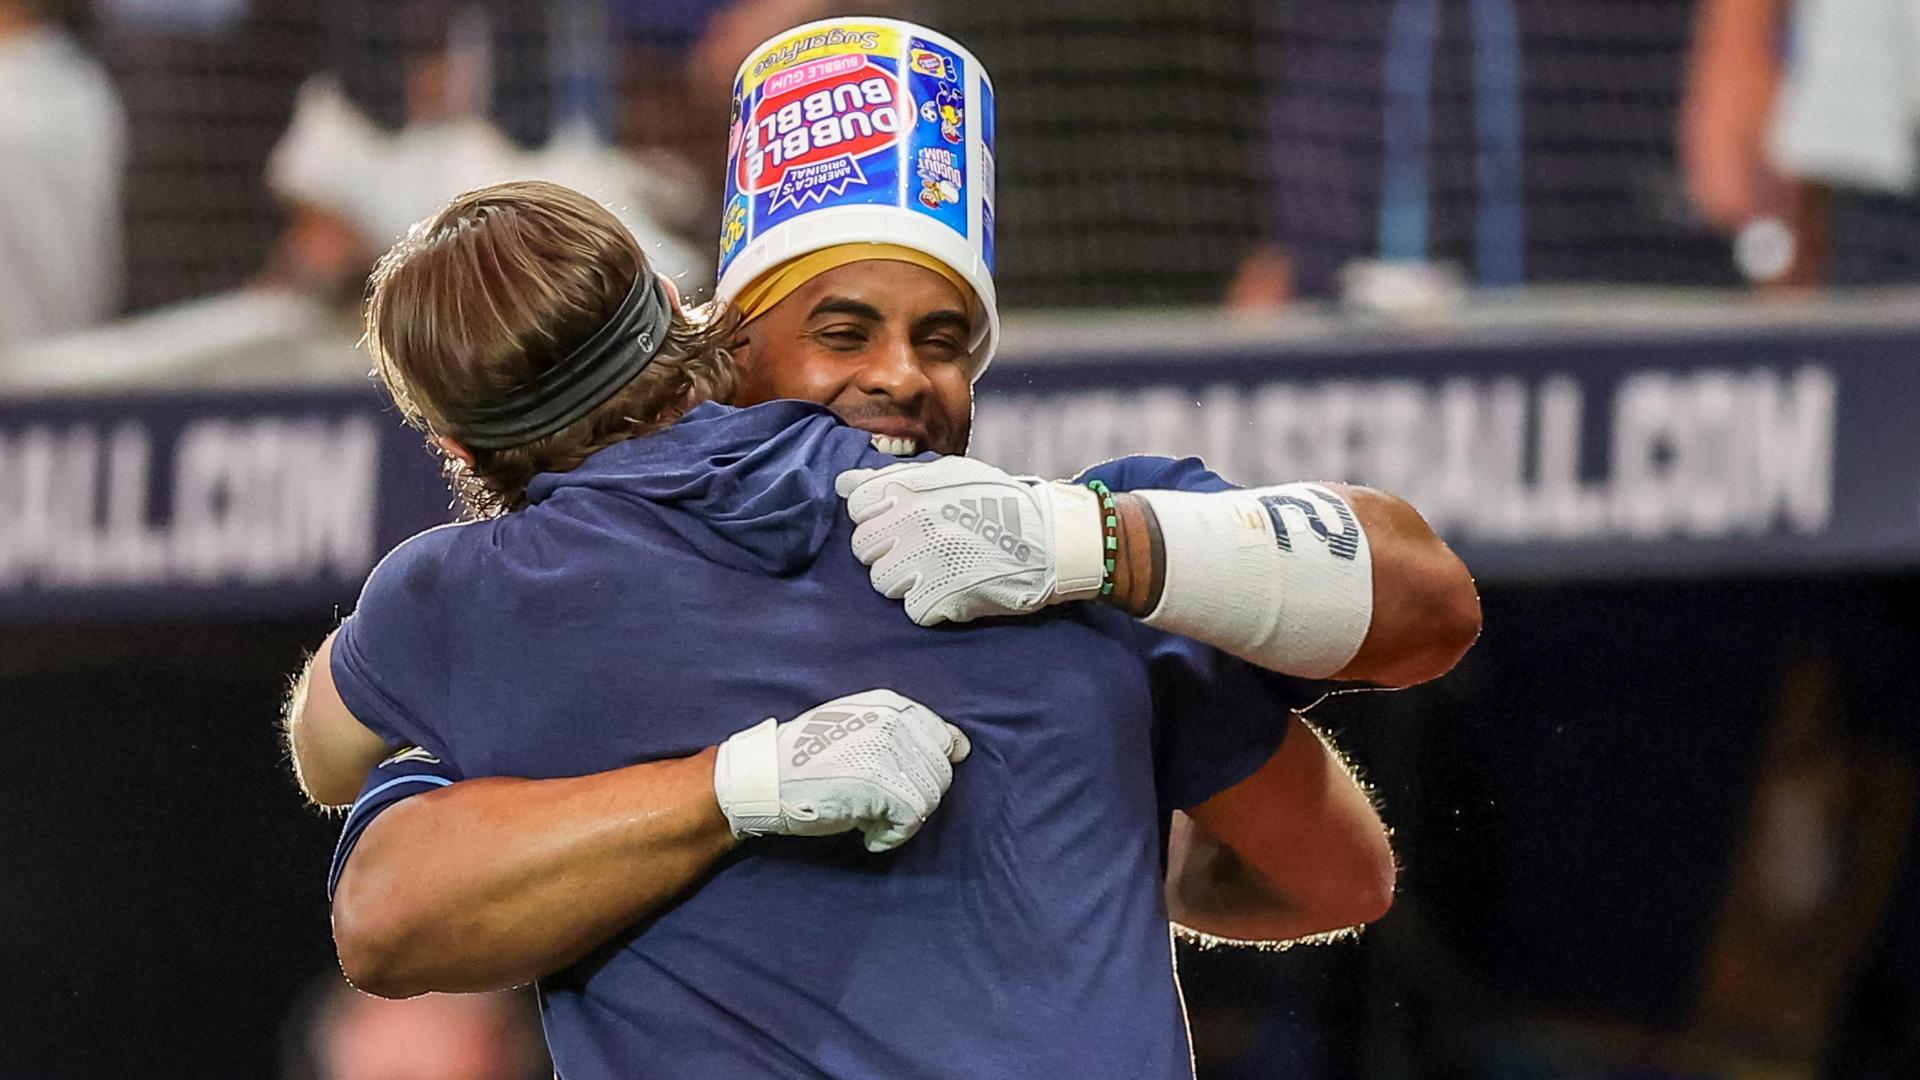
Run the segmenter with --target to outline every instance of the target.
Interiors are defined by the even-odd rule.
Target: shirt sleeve
[[[463,778],[453,767],[427,751],[414,747],[398,752],[373,769],[348,814],[333,856],[327,882],[327,895],[332,900],[345,864],[367,826],[383,812],[405,799],[450,785]]]
[[[332,643],[330,670],[341,699],[355,718],[393,746],[443,746],[443,731],[438,730],[448,691],[446,630],[451,621],[445,606],[450,600],[440,584],[445,576],[443,529],[428,531],[401,544],[376,567],[365,584],[355,611],[341,623]]]
[[[1286,737],[1289,713],[1308,708],[1336,686],[1332,683],[1300,679],[1264,670],[1196,640],[1147,627],[1138,625],[1154,700],[1156,782],[1162,811],[1193,808],[1247,778],[1275,754]],[[1087,469],[1077,480],[1099,479],[1116,491],[1144,490],[1221,491],[1235,487],[1193,458],[1127,457]]]

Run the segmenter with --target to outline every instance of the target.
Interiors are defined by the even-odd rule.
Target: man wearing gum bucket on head
[[[551,808],[555,780],[468,786],[439,745],[396,755],[370,777],[335,862],[342,893],[363,896],[406,935],[376,935],[385,964],[410,970],[396,992],[482,988],[503,969],[485,964],[508,937],[541,985],[556,1057],[567,1076],[1183,1076],[1191,1071],[1158,878],[1169,812],[1182,808],[1274,888],[1247,910],[1212,904],[1204,889],[1177,890],[1181,920],[1233,938],[1291,938],[1378,915],[1391,891],[1391,860],[1370,806],[1292,709],[1316,697],[1322,676],[1398,685],[1439,674],[1472,638],[1464,618],[1426,619],[1472,586],[1415,514],[1387,495],[1330,486],[1266,494],[1297,528],[1299,563],[1275,574],[1298,588],[1285,634],[1248,640],[1232,620],[1197,618],[1221,584],[1205,575],[1159,582],[1158,563],[1188,568],[1215,510],[1243,512],[1196,463],[1134,458],[1106,466],[1128,534],[1101,581],[1098,504],[1083,493],[1016,485],[973,507],[974,534],[1042,572],[1043,588],[1015,590],[1061,608],[958,630],[917,628],[865,589],[839,504],[816,569],[760,583],[767,611],[714,594],[705,610],[643,595],[610,611],[662,612],[659,626],[637,636],[653,696],[618,696],[609,719],[632,727],[604,752],[634,754],[704,678],[736,697],[812,680],[890,681],[964,730],[974,748],[927,827],[882,856],[831,839],[725,842],[737,776],[689,787],[687,799],[727,813],[686,891],[649,900],[653,871],[607,857],[650,827],[612,802],[570,801],[566,822],[516,834],[514,800]],[[718,480],[681,478],[645,503],[677,521],[682,501],[733,500],[736,475],[777,478],[728,521],[749,528],[803,484],[775,458],[789,429],[841,446],[851,422],[887,454],[965,448],[972,386],[997,338],[984,175],[990,99],[973,59],[944,39],[898,23],[847,19],[801,28],[769,44],[744,68],[723,288],[749,315],[739,402],[765,408],[704,407],[659,438],[664,446],[751,419],[769,430],[768,450],[737,448],[699,460]],[[640,921],[594,948],[588,934],[608,895]],[[1126,488],[1185,488],[1151,508],[1167,528],[1164,545]],[[885,460],[856,435],[855,478],[887,486]],[[907,587],[908,612],[921,623],[1014,611],[920,608]],[[965,483],[998,484],[991,467],[950,456],[923,464],[972,466]],[[424,598],[386,595],[393,618],[412,618]],[[696,578],[740,589],[749,577],[700,568]],[[404,855],[440,842],[436,873]],[[920,481],[907,477],[893,502],[911,513]],[[436,716],[436,727],[458,740],[468,717]],[[1191,603],[1135,612],[1155,592]],[[928,573],[921,579],[972,589],[976,578]],[[335,903],[336,933],[364,922]],[[444,857],[450,843],[465,845],[457,875]],[[552,683],[568,702],[592,689]],[[1239,582],[1266,596],[1274,582]]]
[[[971,384],[983,373],[999,342],[999,316],[992,275],[993,93],[983,68],[962,46],[932,31],[892,21],[846,19],[809,23],[772,40],[747,58],[735,81],[717,295],[738,307],[747,327],[742,359],[747,375],[736,405],[786,397],[814,401],[876,436],[876,446],[904,457],[924,451],[963,453],[971,419]]]
[[[736,80],[719,291],[746,319],[745,377],[737,405],[789,397],[825,404],[849,424],[872,432],[876,447],[899,456],[964,453],[972,412],[972,387],[992,358],[1000,332],[993,267],[993,90],[974,56],[944,36],[898,24],[884,57],[871,56],[871,41],[831,37],[844,23],[825,21],[791,31],[751,54]],[[1163,806],[1195,810],[1176,817],[1167,901],[1175,923],[1213,936],[1244,940],[1288,940],[1369,922],[1390,903],[1394,864],[1372,804],[1330,746],[1284,710],[1263,736],[1266,767],[1196,805],[1179,787],[1182,773],[1215,756],[1203,737],[1189,740],[1176,730],[1155,756]],[[1363,524],[1410,520],[1408,560],[1375,550],[1377,588],[1438,598],[1433,607],[1472,606],[1471,586],[1410,507],[1376,491],[1350,493]],[[1445,665],[1405,664],[1447,633],[1381,633],[1335,677],[1399,686],[1436,675]],[[1133,458],[1108,463],[1087,472],[1115,489],[1182,486],[1201,492],[1228,486],[1195,463]],[[862,140],[870,126],[855,111],[892,105],[905,120],[891,142],[876,135],[847,149],[846,134]],[[902,54],[906,88],[900,93],[873,69]],[[1286,697],[1286,689],[1234,706],[1245,715],[1264,715]],[[1278,821],[1297,842],[1274,843]],[[1209,662],[1246,667],[1215,652]]]

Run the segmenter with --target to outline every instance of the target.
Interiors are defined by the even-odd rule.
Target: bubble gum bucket
[[[781,33],[750,53],[735,79],[717,295],[730,301],[768,269],[827,246],[861,242],[891,243],[913,249],[946,264],[972,287],[987,316],[976,355],[983,370],[998,344],[1000,324],[993,278],[993,90],[985,73],[970,52],[942,34],[897,20],[851,17],[816,21]]]

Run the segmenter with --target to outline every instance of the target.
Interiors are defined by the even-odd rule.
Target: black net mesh
[[[1331,296],[1353,260],[1412,256],[1457,264],[1469,282],[1732,283],[1726,243],[1701,226],[1686,206],[1672,142],[1692,11],[1690,0],[1065,0],[921,0],[905,11],[957,37],[982,59],[998,86],[1000,291],[1007,308],[1218,303],[1246,257],[1265,243],[1285,253],[1298,295]],[[101,3],[84,29],[119,84],[129,113],[128,303],[136,309],[232,286],[261,271],[285,221],[263,178],[269,153],[289,122],[298,86],[324,71],[372,122],[393,130],[417,110],[423,69],[482,70],[484,111],[516,144],[538,146],[568,117],[582,118],[625,148],[671,156],[690,181],[656,216],[691,245],[711,249],[721,168],[729,68],[773,12],[720,0],[558,0],[549,4],[488,0],[260,0],[254,3]],[[792,4],[795,19],[828,13],[822,5]]]

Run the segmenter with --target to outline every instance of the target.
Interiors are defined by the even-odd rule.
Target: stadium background
[[[1920,890],[1912,849],[1920,542],[1920,297],[1904,288],[1916,248],[1905,197],[1770,171],[1761,198],[1729,219],[1697,131],[1715,72],[1695,34],[1720,7],[1675,0],[1113,0],[1106,2],[927,1],[898,12],[946,29],[984,59],[999,88],[1000,289],[1011,314],[1004,353],[982,389],[978,453],[1006,466],[1060,469],[1125,450],[1200,452],[1246,483],[1328,474],[1383,484],[1425,507],[1482,577],[1487,633],[1457,673],[1426,689],[1335,697],[1315,712],[1376,786],[1404,865],[1394,912],[1357,941],[1277,952],[1181,952],[1202,1077],[1904,1077],[1920,1072]],[[578,131],[625,149],[659,234],[708,251],[726,102],[711,89],[764,34],[827,11],[809,0],[504,3],[105,0],[41,7],[103,64],[125,117],[119,281],[93,319],[0,343],[0,829],[0,1077],[306,1076],[296,1018],[332,963],[322,883],[335,823],[299,806],[271,723],[287,677],[390,543],[448,512],[432,463],[366,382],[352,321],[366,254],[354,207],[316,204],[324,187],[275,156],[315,75],[396,141],[477,114],[522,149]],[[1789,258],[1749,254],[1744,282],[1728,234],[1775,218],[1797,242]],[[72,193],[36,189],[0,151],[8,220]],[[30,116],[38,101],[1,79],[0,117]],[[15,258],[0,289],[43,271]]]

